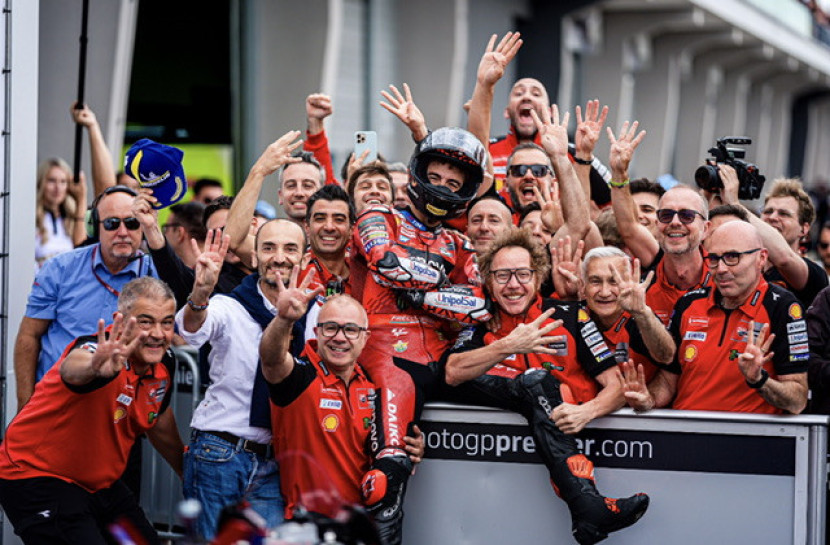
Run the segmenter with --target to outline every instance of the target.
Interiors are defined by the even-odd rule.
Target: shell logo
[[[803,314],[802,307],[797,303],[792,303],[789,308],[788,313],[790,317],[797,320],[802,318]]]
[[[339,425],[339,420],[337,416],[333,414],[329,414],[324,417],[322,421],[322,426],[324,431],[329,432],[335,432]]]
[[[127,412],[126,408],[122,407],[117,407],[114,413],[114,423],[118,422],[127,416]]]
[[[685,360],[690,362],[691,361],[695,359],[698,353],[697,347],[693,345],[689,345],[685,350],[684,355]]]
[[[579,322],[586,322],[590,319],[587,313],[584,309],[579,309],[577,314],[577,318]]]

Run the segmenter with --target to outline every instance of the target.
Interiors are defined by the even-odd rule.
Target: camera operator
[[[791,291],[805,308],[809,307],[815,297],[828,283],[828,278],[822,267],[799,253],[799,245],[801,237],[808,232],[815,215],[813,205],[809,197],[797,181],[788,179],[780,179],[775,181],[765,200],[763,212],[760,218],[749,212],[749,222],[755,226],[762,238],[763,244],[769,251],[769,258],[763,273],[768,282],[777,284]],[[739,182],[737,173],[732,166],[725,164],[718,164],[718,171],[724,187],[720,192],[720,198],[723,203],[743,207],[739,200]]]

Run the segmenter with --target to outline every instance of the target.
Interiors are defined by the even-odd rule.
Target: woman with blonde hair
[[[61,158],[50,158],[40,164],[37,174],[36,221],[36,238],[35,255],[37,269],[50,257],[71,250],[86,239],[85,223],[86,203],[86,183],[82,174],[80,183],[73,183],[71,167]]]

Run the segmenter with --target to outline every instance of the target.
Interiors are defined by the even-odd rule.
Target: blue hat
[[[181,200],[187,191],[187,182],[181,162],[184,154],[180,149],[155,142],[149,139],[141,139],[132,146],[126,153],[124,165],[124,171],[135,179],[142,188],[149,188],[153,190],[153,196],[159,201],[153,208],[160,209],[171,205]]]
[[[269,220],[276,219],[277,213],[275,207],[268,202],[264,200],[260,200],[256,203],[255,214],[260,215]]]

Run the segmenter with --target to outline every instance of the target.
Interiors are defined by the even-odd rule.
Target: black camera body
[[[753,200],[760,197],[766,178],[761,174],[757,165],[744,161],[745,150],[741,148],[729,147],[729,145],[750,145],[753,141],[747,137],[724,137],[716,141],[716,147],[708,149],[712,159],[707,159],[705,164],[697,168],[694,175],[697,186],[709,192],[718,193],[724,186],[718,170],[717,164],[726,164],[731,166],[735,169],[739,182],[739,200]]]

